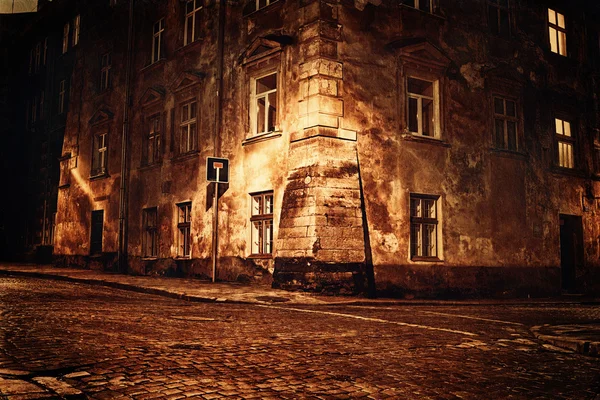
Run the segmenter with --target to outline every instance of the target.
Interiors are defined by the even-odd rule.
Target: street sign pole
[[[218,196],[219,182],[220,168],[216,168],[216,179],[214,191],[213,208],[213,230],[212,253],[212,283],[216,282],[216,270],[217,264],[218,242]]]
[[[210,182],[214,182],[213,215],[212,244],[212,283],[216,282],[218,251],[218,207],[219,185],[221,183],[229,183],[229,160],[225,158],[209,157],[208,156],[206,164],[206,179]]]

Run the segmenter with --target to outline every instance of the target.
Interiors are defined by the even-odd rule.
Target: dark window
[[[148,119],[147,132],[145,136],[145,141],[143,163],[146,165],[151,165],[160,162],[161,148],[161,115],[157,114]]]
[[[94,135],[93,140],[92,163],[91,176],[96,176],[103,175],[107,173],[107,161],[108,155],[107,151],[108,141],[108,133],[104,132],[99,134]]]
[[[253,255],[268,255],[272,254],[273,248],[273,192],[265,192],[267,193],[256,194],[252,195],[252,205],[251,222],[252,226],[251,243],[251,251]]]
[[[201,0],[188,0],[185,5],[185,11],[184,34],[184,45],[192,43],[200,38],[200,30],[201,26],[200,15],[200,10],[202,9]]]
[[[162,18],[153,25],[153,34],[152,49],[151,62],[153,63],[159,60],[163,57],[162,50],[163,34],[165,27],[164,18]]]
[[[494,144],[496,148],[515,151],[519,150],[518,137],[518,129],[517,106],[516,101],[494,96]]]
[[[491,31],[496,34],[503,36],[510,36],[510,23],[509,0],[488,0],[488,23]]]
[[[143,210],[143,257],[156,257],[158,253],[158,229],[157,225],[158,220],[157,215],[157,207],[149,208]]]
[[[100,87],[101,91],[105,90],[109,88],[111,84],[111,73],[112,60],[111,53],[109,52],[101,55],[101,64]]]
[[[102,250],[103,222],[104,210],[98,210],[96,211],[92,211],[91,222],[90,252],[91,255],[101,254]]]
[[[181,107],[180,140],[179,152],[182,154],[197,150],[197,143],[196,139],[197,129],[197,101],[191,101],[183,104]]]
[[[410,194],[410,215],[411,227],[410,238],[411,260],[418,257],[433,258],[438,258],[438,196]]]
[[[177,205],[178,211],[178,222],[177,226],[178,230],[178,257],[191,257],[191,212],[192,202],[185,202]]]
[[[404,4],[411,7],[418,9],[422,11],[429,12],[429,13],[433,12],[434,0],[404,0],[403,3]]]

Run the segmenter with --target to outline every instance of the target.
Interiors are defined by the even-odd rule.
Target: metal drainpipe
[[[127,233],[128,227],[127,218],[128,214],[127,210],[128,206],[128,155],[129,133],[129,117],[131,105],[131,73],[133,53],[134,17],[134,0],[129,0],[128,40],[126,59],[126,72],[124,109],[124,113],[121,148],[121,173],[120,192],[119,215],[118,255],[118,271],[122,273],[127,272]]]
[[[214,131],[213,156],[218,157],[221,153],[220,143],[222,106],[223,80],[224,48],[225,27],[226,17],[226,0],[219,0],[219,19],[217,45],[218,45],[217,60],[216,86],[217,88],[215,100],[215,112]],[[213,283],[216,279],[216,274],[218,251],[218,208],[217,210],[219,184],[215,182],[214,187],[213,216],[212,251]]]

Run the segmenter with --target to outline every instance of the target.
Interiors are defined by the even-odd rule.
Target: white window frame
[[[73,26],[72,43],[72,47],[74,47],[79,44],[80,28],[80,14],[76,15],[73,21]]]
[[[255,136],[277,131],[279,123],[279,107],[280,109],[279,90],[280,85],[279,78],[279,74],[276,70],[271,72],[259,75],[251,79],[250,98],[250,116],[251,132],[253,136]],[[259,94],[256,93],[256,89],[257,81],[270,75],[275,75],[276,88]],[[257,120],[258,101],[263,98],[265,99],[265,113],[264,117],[265,125],[265,130],[260,132],[258,130],[258,118]],[[269,94],[271,94],[275,92],[276,105],[274,119],[275,117],[275,125],[271,131],[268,126],[270,105],[269,100]]]
[[[556,147],[556,163],[558,167],[569,169],[574,169],[576,166],[576,139],[572,127],[572,123],[569,121],[555,116],[554,122]]]
[[[107,173],[108,149],[108,132],[100,132],[102,133],[95,134],[93,138],[94,142],[93,145],[92,166],[91,177],[104,175]]]
[[[100,87],[100,91],[107,90],[110,86],[110,74],[112,63],[112,56],[111,52],[107,52],[101,55],[101,64]]]
[[[148,129],[145,142],[145,147],[144,151],[145,155],[145,165],[152,165],[158,163],[160,160],[161,139],[162,123],[162,115],[160,113],[152,115],[148,119]]]
[[[184,46],[194,42],[200,38],[196,36],[197,23],[199,23],[198,19],[199,11],[203,8],[200,4],[202,0],[189,0],[184,4],[185,9],[184,36]],[[188,29],[190,23],[192,24],[190,32],[191,32],[191,37],[188,37]],[[192,9],[188,13],[187,9],[190,4],[192,5]]]
[[[185,154],[197,150],[198,113],[198,102],[194,99],[182,103],[180,107],[181,116],[181,120],[179,132],[179,154]],[[192,110],[196,111],[193,117],[192,115]],[[187,105],[187,112],[186,110]]]
[[[411,260],[418,261],[441,260],[441,230],[440,207],[440,196],[411,193],[409,204],[410,225],[409,246],[409,255]],[[433,211],[434,215],[423,216],[424,202],[433,202]],[[429,232],[424,228],[433,226],[433,232]],[[429,248],[427,249],[424,243],[429,243]],[[424,240],[426,234],[429,240]]]
[[[69,33],[70,29],[70,25],[71,24],[67,23],[64,25],[63,32],[62,50],[62,54],[65,54],[68,50]]]
[[[166,19],[162,18],[156,22],[153,26],[152,52],[151,57],[151,63],[154,63],[160,60],[162,56],[162,36],[165,29],[164,20]]]
[[[548,7],[548,25],[550,49],[552,52],[567,57],[567,39],[566,20],[564,14],[558,12]]]
[[[274,205],[274,196],[273,191],[264,192],[251,194],[251,216],[250,220],[251,234],[251,256],[271,256],[273,253],[274,235],[273,217]]]
[[[520,146],[519,123],[519,104],[516,99],[498,94],[492,95],[492,103],[494,118],[493,131],[494,129],[493,138],[493,146],[498,149],[517,152],[521,150]],[[496,138],[497,137],[496,128],[496,120],[503,120],[503,131],[504,139],[502,147],[498,146]],[[509,148],[509,136],[508,123],[515,123],[515,149]],[[497,113],[495,107],[495,103],[496,99],[503,101],[503,114]],[[507,114],[507,102],[511,102],[514,103],[515,115],[511,116]]]
[[[191,216],[192,208],[192,202],[177,203],[177,230],[178,242],[177,258],[191,258],[192,252],[192,242],[191,230],[192,220]]]
[[[408,131],[413,135],[437,139],[441,139],[441,126],[440,122],[441,118],[440,103],[440,86],[439,79],[436,80],[426,79],[422,77],[413,75],[408,75],[406,81],[406,126]],[[433,100],[433,119],[432,123],[433,135],[431,136],[423,134],[423,120],[422,111],[423,99]],[[409,92],[408,83],[409,78],[431,83],[433,87],[433,97],[425,96],[421,94]],[[417,100],[417,131],[410,131],[410,126],[409,122],[410,116],[410,98]]]
[[[58,110],[58,114],[63,114],[65,111],[65,103],[66,85],[66,81],[62,79],[59,83],[59,89]]]
[[[414,6],[408,5],[408,6],[419,10],[424,12],[433,13],[435,4],[435,0],[413,0],[414,2]],[[429,4],[429,11],[425,10],[421,8],[422,4]]]

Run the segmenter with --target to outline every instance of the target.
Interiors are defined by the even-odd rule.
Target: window
[[[104,132],[99,134],[94,135],[93,140],[92,166],[91,173],[92,177],[96,176],[105,175],[107,172],[107,160],[108,156],[107,152],[108,138],[108,133]]]
[[[64,25],[63,33],[62,50],[62,54],[64,54],[67,52],[68,48],[69,32],[70,28],[69,23],[68,23]]]
[[[101,55],[101,66],[100,89],[102,91],[108,89],[110,86],[110,73],[112,62],[111,57],[111,53],[109,52]]]
[[[572,169],[575,167],[574,153],[575,141],[572,132],[570,122],[555,117],[555,126],[556,148],[557,153],[556,158],[557,165],[560,167]]]
[[[256,0],[256,10],[263,8],[278,0]]]
[[[38,72],[40,68],[41,62],[41,42],[38,42],[35,48],[35,71]]]
[[[515,101],[499,97],[494,97],[494,120],[495,128],[494,135],[494,146],[499,149],[515,151],[519,150],[518,146],[517,125],[518,123],[516,105]]]
[[[418,79],[410,76],[407,81],[407,97],[408,101],[407,122],[409,132],[415,135],[430,137],[439,138],[439,85],[438,81],[429,81]]]
[[[433,5],[434,0],[404,0],[403,3],[404,4],[411,7],[427,12],[433,12]]]
[[[164,17],[154,24],[153,29],[153,40],[152,49],[151,62],[153,63],[161,59],[162,55],[162,37],[164,30]]]
[[[510,36],[510,23],[509,0],[488,0],[487,4],[488,12],[488,24],[490,28],[491,32],[497,34],[501,36]]]
[[[411,259],[422,257],[425,258],[438,258],[438,196],[420,195],[410,194],[410,220],[411,224],[410,241],[410,251]]]
[[[78,15],[74,18],[73,22],[73,26],[72,45],[73,47],[77,45],[79,41],[80,27],[80,15]]]
[[[275,131],[277,126],[277,73],[272,73],[252,80],[251,95],[251,108],[250,106],[252,130],[254,135]]]
[[[273,192],[265,192],[267,193],[256,194],[252,195],[252,204],[251,223],[252,227],[251,240],[251,251],[253,255],[268,255],[272,254],[273,248]]]
[[[157,207],[149,208],[143,210],[143,241],[142,239],[143,255],[145,257],[156,257],[158,253],[158,231],[157,224],[158,220],[157,215]]]
[[[196,150],[196,141],[197,119],[197,101],[191,101],[181,105],[180,143],[179,150],[181,154],[187,153]]]
[[[177,205],[178,209],[178,222],[177,226],[178,230],[178,250],[177,257],[191,257],[191,212],[192,202],[185,202]]]
[[[161,146],[160,142],[161,134],[161,118],[160,113],[149,118],[148,123],[148,129],[146,137],[146,145],[144,148],[144,164],[149,165],[155,164],[160,161],[160,152]]]
[[[65,109],[65,93],[66,95],[65,84],[66,86],[65,80],[61,80],[59,84],[59,90],[58,109],[58,113],[60,114],[64,113]]]
[[[565,19],[564,15],[555,11],[551,9],[548,9],[549,30],[549,34],[550,46],[552,52],[559,54],[563,56],[567,56],[566,31]]]
[[[184,39],[184,45],[189,44],[199,39],[200,33],[199,35],[201,24],[199,18],[200,12],[199,12],[202,8],[200,0],[190,0],[186,2],[185,9]]]
[[[96,255],[101,254],[102,250],[103,223],[103,217],[104,213],[103,210],[95,210],[97,211],[92,211],[91,220],[90,250],[90,255]]]
[[[46,65],[47,61],[48,44],[48,40],[47,36],[44,40],[43,57],[43,65]]]

